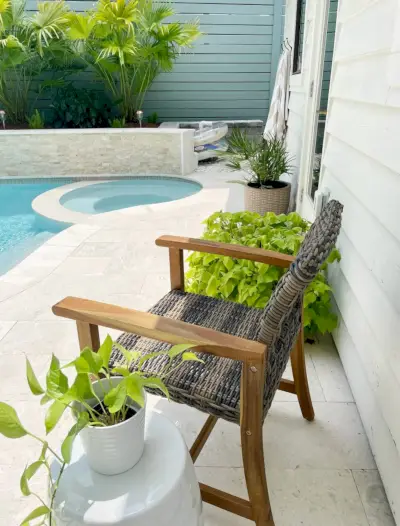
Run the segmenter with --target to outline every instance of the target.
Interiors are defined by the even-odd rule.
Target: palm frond
[[[99,0],[95,15],[97,21],[106,23],[112,26],[122,27],[125,26],[131,26],[132,23],[137,20],[138,16],[137,5],[137,0]]]
[[[67,31],[67,36],[72,40],[87,40],[90,36],[96,23],[94,16],[90,14],[72,13],[69,16],[69,27]]]
[[[29,28],[31,35],[31,39],[35,40],[39,55],[43,56],[43,47],[48,46],[51,39],[56,38],[61,38],[68,26],[69,22],[69,9],[64,0],[42,2],[38,4],[38,12],[33,15],[30,21]]]

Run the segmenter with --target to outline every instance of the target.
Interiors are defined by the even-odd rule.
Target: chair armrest
[[[157,246],[172,248],[182,250],[189,250],[207,253],[222,255],[240,259],[245,259],[286,268],[288,268],[296,258],[293,256],[263,249],[234,244],[223,243],[200,239],[175,236],[161,236],[156,241]]]
[[[205,352],[213,355],[247,362],[252,361],[263,361],[266,350],[265,344],[241,338],[192,324],[144,312],[89,300],[72,297],[68,297],[53,306],[52,310],[55,315],[94,325],[107,327],[174,344],[195,344],[199,351]]]

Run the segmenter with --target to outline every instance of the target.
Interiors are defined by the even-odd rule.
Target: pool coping
[[[194,195],[200,193],[204,188],[200,180],[194,178],[178,176],[153,176],[141,175],[133,176],[123,176],[119,178],[114,177],[106,178],[103,177],[96,180],[78,180],[72,183],[55,188],[41,194],[32,201],[32,207],[35,213],[44,218],[61,223],[70,225],[86,223],[96,223],[96,217],[102,224],[103,220],[101,216],[134,208],[139,208],[143,206],[163,205],[164,203],[155,203],[148,205],[140,205],[132,207],[127,207],[97,214],[92,214],[74,211],[67,208],[60,203],[61,199],[69,193],[79,188],[83,188],[92,185],[113,182],[117,180],[154,179],[172,179],[185,181],[199,184],[201,188]],[[171,201],[166,201],[165,203],[173,203],[180,200],[191,198],[190,194],[189,196]]]

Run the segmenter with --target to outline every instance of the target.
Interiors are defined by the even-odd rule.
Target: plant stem
[[[35,435],[30,433],[27,433],[31,436],[43,444],[47,444],[47,448],[54,456],[60,463],[63,463],[63,459],[50,447],[46,441]]]
[[[50,503],[50,511],[49,522],[49,526],[52,526],[53,520],[52,522],[53,511],[53,507],[56,494],[60,480],[66,466],[66,462],[62,462],[62,463],[59,474],[55,483]]]

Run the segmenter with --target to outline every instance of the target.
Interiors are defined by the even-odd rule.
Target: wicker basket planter
[[[257,187],[252,183],[248,183],[245,187],[245,210],[252,212],[256,212],[262,215],[268,212],[273,212],[276,214],[286,214],[289,206],[291,187],[289,183],[278,181],[271,181],[271,187]]]

